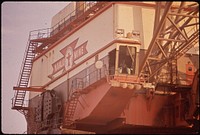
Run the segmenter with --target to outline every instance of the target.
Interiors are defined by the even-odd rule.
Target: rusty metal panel
[[[41,122],[42,120],[42,114],[41,116],[42,110],[42,99],[40,96],[38,99],[38,103],[35,109],[35,121],[37,122]]]
[[[48,118],[49,117],[51,117],[48,115],[52,114],[52,98],[50,93],[49,92],[45,92],[47,93],[44,93],[43,106],[43,118],[44,120]]]
[[[46,130],[46,128],[51,127],[55,128],[59,127],[61,119],[60,114],[61,106],[61,100],[60,98],[54,90],[50,91],[47,91],[31,99],[29,104],[30,112],[29,110],[28,125],[28,133],[38,133],[44,130]]]

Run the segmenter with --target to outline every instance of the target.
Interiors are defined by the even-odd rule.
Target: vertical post
[[[160,18],[160,13],[161,3],[160,2],[156,2],[155,16],[154,25],[153,35],[155,35],[156,26],[158,25]]]
[[[119,56],[119,45],[117,45],[116,48],[116,53],[115,66],[115,74],[118,74],[118,70]]]
[[[70,96],[69,83],[69,72],[67,75],[67,101],[68,101]]]
[[[135,74],[138,75],[139,73],[139,52],[136,51],[135,65],[134,70],[135,70]]]

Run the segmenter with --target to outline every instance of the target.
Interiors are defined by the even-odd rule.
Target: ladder
[[[25,101],[26,91],[24,90],[20,90],[20,88],[26,88],[28,85],[29,80],[32,68],[32,60],[34,59],[35,55],[34,50],[37,44],[38,43],[32,42],[29,39],[28,42],[24,56],[23,62],[22,65],[21,70],[18,81],[17,85],[18,91],[17,89],[16,91],[14,87],[15,92],[14,99],[13,97],[12,104],[12,109],[18,110],[20,112],[26,116],[27,115],[28,107],[26,103],[25,105],[24,99]]]
[[[64,118],[65,116],[65,121],[64,122],[65,124],[64,125],[68,127],[70,127],[73,123],[73,118],[77,105],[79,101],[78,99],[80,95],[80,92],[76,91],[73,93],[72,92],[71,99],[68,101],[65,114]]]
[[[64,18],[59,22],[57,24],[50,28],[35,30],[30,32],[30,35],[32,39],[32,41],[39,42],[43,43],[35,49],[35,51],[41,53],[45,47],[56,42],[58,40],[65,35],[66,35],[88,20],[90,18],[96,14],[102,11],[103,8],[106,8],[113,3],[105,2],[90,2],[88,7],[83,4],[79,5],[75,10],[70,13]],[[84,10],[78,14],[74,15],[75,12],[84,7]],[[91,15],[92,14],[94,15]]]
[[[169,69],[168,68],[169,75],[168,73],[169,79],[168,83],[172,84],[173,85],[179,84],[178,83],[178,77],[177,62],[177,58],[176,57],[172,57],[173,58],[169,59],[169,61],[167,65]],[[174,53],[173,51],[172,53]],[[168,56],[170,57],[172,56]]]
[[[69,27],[74,26],[71,28],[74,28],[80,24],[78,23],[82,23],[81,18],[84,18],[84,22],[91,12],[96,13],[108,4],[103,2],[98,2],[96,3],[91,5],[87,11],[84,11],[84,12],[81,16],[77,16],[75,20],[71,20],[70,23],[71,24],[66,24],[66,27],[59,29],[59,31],[51,35],[50,33],[53,32],[54,28],[49,29],[44,29],[30,32],[29,35],[28,45],[27,45],[21,69],[16,89],[15,86],[13,89],[15,90],[15,94],[12,100],[12,109],[18,110],[20,112],[26,116],[27,114],[28,108],[28,104],[25,104],[26,88],[28,89],[28,85],[31,72],[32,68],[32,61],[35,57],[37,52],[37,50],[40,46],[40,49],[44,48],[47,45],[51,43],[51,44],[58,40],[60,36],[61,37],[62,37]],[[76,98],[74,98],[75,101],[72,100],[69,106],[72,107],[77,105],[74,104],[77,104]],[[74,110],[72,109],[68,109],[71,111],[70,116],[74,113]],[[62,23],[62,22],[59,22],[56,28],[63,24]],[[42,39],[40,36],[41,32],[43,34]],[[77,96],[76,94],[72,96]],[[71,12],[70,17],[72,14]],[[66,21],[68,20],[63,19]],[[64,25],[65,22],[63,22]]]

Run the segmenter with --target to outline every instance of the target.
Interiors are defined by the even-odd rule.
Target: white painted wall
[[[136,31],[140,32],[140,36],[139,38],[141,42],[141,49],[147,49],[149,45],[152,38],[154,25],[154,21],[155,9],[150,7],[146,7],[131,5],[116,4],[116,16],[115,14],[116,22],[115,31],[118,29],[124,29],[124,36],[126,37],[128,32],[131,32]]]
[[[34,61],[32,74],[31,85],[37,85],[42,86],[46,84],[52,80],[48,76],[52,74],[53,70],[52,64],[54,63],[63,57],[63,54],[59,51],[67,46],[76,39],[79,38],[75,48],[76,48],[86,41],[88,41],[86,48],[88,53],[79,59],[75,61],[75,65],[79,63],[94,53],[108,44],[112,41],[117,38],[115,31],[118,29],[125,29],[125,37],[128,32],[132,32],[133,30],[140,31],[140,35],[142,46],[140,47],[148,46],[142,43],[148,43],[151,38],[148,38],[154,27],[149,25],[154,23],[149,21],[148,17],[149,18],[153,17],[151,20],[155,19],[153,15],[154,10],[150,8],[146,9],[146,7],[142,7],[131,5],[116,4],[111,7],[98,16],[90,22],[88,23],[73,34],[61,42],[55,47],[46,53],[46,54]],[[60,84],[64,81],[69,77],[69,78],[73,76],[82,70],[94,63],[95,59],[92,58],[86,62],[58,80],[46,88],[48,89],[52,89]],[[106,56],[111,49],[108,49],[103,52],[99,54],[99,58]],[[64,70],[61,70],[53,76],[56,77],[62,74]],[[142,23],[144,20],[150,22],[146,24]],[[146,18],[145,18],[147,13],[148,18]],[[112,49],[115,47],[111,47]],[[41,62],[42,60],[43,58],[43,62]]]
[[[124,37],[129,32],[136,31],[140,31],[140,36],[141,44],[140,49],[147,49],[151,41],[153,34],[155,10],[154,8],[148,7],[120,4],[116,4],[108,9],[91,21],[67,38],[61,42],[55,47],[46,53],[46,54],[34,61],[32,74],[31,81],[31,86],[41,86],[47,84],[51,79],[47,77],[52,74],[53,70],[52,65],[54,63],[63,57],[63,54],[59,51],[67,46],[76,39],[79,38],[77,43],[75,47],[76,48],[86,41],[88,41],[86,48],[88,53],[79,59],[75,61],[75,65],[81,62],[97,51],[119,37],[115,34],[117,29],[124,29]],[[50,90],[57,86],[63,82],[69,77],[69,78],[73,76],[82,70],[88,67],[95,62],[95,58],[93,57],[86,62],[58,80],[53,83],[46,88]],[[115,45],[105,50],[99,54],[99,59],[100,59],[107,55],[109,51],[113,49]],[[62,70],[54,75],[54,77],[60,76],[63,72]]]
[[[49,51],[44,55],[36,60],[33,64],[32,74],[31,85],[37,85],[41,86],[47,84],[51,79],[47,77],[51,74],[52,74],[53,70],[52,64],[57,61],[63,57],[63,54],[59,51],[61,50],[67,46],[72,42],[78,38],[79,38],[75,48],[79,47],[84,42],[88,41],[86,48],[88,52],[87,54],[80,58],[75,61],[75,65],[79,63],[88,57],[92,54],[100,49],[112,41],[113,41],[113,10],[111,7],[100,15],[95,18],[95,19],[88,23],[73,34],[64,40],[55,47]],[[69,77],[70,77],[84,69],[86,67],[94,63],[94,58],[88,61],[87,64],[83,64],[83,66],[79,67],[75,70],[69,73]],[[63,77],[59,79],[60,80],[56,82],[49,88],[52,88],[56,86],[62,82],[66,80],[66,76]],[[63,72],[61,71],[54,75],[54,77],[59,76]],[[41,62],[42,60],[43,58],[43,62]]]
[[[142,29],[143,33],[142,31],[143,39],[143,43],[141,47],[141,49],[148,49],[148,47],[150,43],[153,36],[154,21],[155,11],[153,8],[142,8],[142,23],[140,23],[144,26],[142,26],[143,30]]]

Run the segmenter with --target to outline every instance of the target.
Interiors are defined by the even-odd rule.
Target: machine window
[[[116,53],[116,49],[115,49],[110,52],[109,53],[109,73],[110,75],[114,75],[115,71],[115,67]]]
[[[131,75],[135,74],[135,62],[136,52],[136,48],[131,46],[120,46],[119,49],[119,59],[118,68],[118,72],[122,74],[133,74]]]

